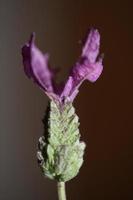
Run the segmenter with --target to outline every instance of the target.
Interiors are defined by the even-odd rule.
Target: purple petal
[[[79,92],[77,88],[76,90],[76,86],[72,76],[69,76],[68,80],[65,85],[63,90],[60,96],[61,101],[65,101],[63,100],[65,99],[69,101],[73,102],[74,99],[78,93]],[[73,90],[74,87],[74,92]],[[75,84],[75,88],[74,86]]]
[[[68,97],[72,89],[73,83],[73,78],[70,76],[68,79],[68,80],[65,85],[62,93],[61,92],[61,97]]]
[[[103,67],[102,62],[102,58],[100,58],[97,62],[96,60],[99,53],[100,37],[100,35],[98,31],[96,30],[91,30],[91,31],[89,35],[83,48],[81,56],[79,60],[76,64],[72,69],[69,77],[67,82],[66,83],[63,91],[61,96],[67,96],[73,101],[77,94],[80,86],[83,82],[84,80],[88,80],[92,82],[95,82],[99,77],[102,72]]]
[[[87,58],[88,62],[90,63],[94,63],[99,53],[100,39],[100,35],[98,31],[99,30],[96,30],[92,29],[89,34],[86,41],[82,51],[82,53],[81,57],[83,57]]]
[[[73,102],[79,91],[79,90],[75,88],[75,89],[71,94],[69,97],[70,101]]]
[[[41,51],[36,47],[34,43],[35,36],[33,33],[32,35],[29,42],[22,48],[22,52],[24,68],[26,74],[29,78],[33,78],[34,81],[45,91],[49,92],[53,92],[52,79],[53,75],[48,66],[48,56],[46,53],[45,55],[41,53]]]
[[[98,79],[101,74],[103,69],[102,60],[101,58],[99,61],[93,64],[93,66],[94,70],[90,73],[88,74],[87,79],[88,80],[92,82],[94,82]]]

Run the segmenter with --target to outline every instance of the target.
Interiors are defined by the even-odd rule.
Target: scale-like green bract
[[[39,140],[39,150],[37,153],[37,155],[39,163],[44,175],[49,178],[52,179],[65,182],[75,177],[78,173],[81,166],[83,162],[83,157],[85,146],[84,142],[80,142],[80,138],[78,117],[75,113],[75,110],[72,104],[73,103],[65,103],[61,108],[58,104],[51,100],[49,109],[48,116],[45,117],[49,120],[48,121],[44,121],[45,130],[45,134]]]

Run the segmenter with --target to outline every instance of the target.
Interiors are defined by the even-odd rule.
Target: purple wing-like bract
[[[38,84],[41,89],[51,98],[62,103],[66,100],[73,101],[77,94],[80,86],[84,80],[88,80],[91,82],[95,82],[99,77],[102,72],[103,67],[102,62],[102,57],[97,58],[99,54],[100,40],[100,35],[98,31],[93,29],[92,29],[89,34],[86,40],[82,50],[82,53],[77,63],[72,68],[69,74],[69,76],[66,82],[62,88],[61,86],[61,90],[58,94],[58,89],[55,82],[54,81],[54,75],[53,70],[50,69],[48,60],[49,58],[48,54],[43,54],[36,46],[34,40],[35,40],[35,36],[36,35],[32,34],[30,39],[28,43],[27,43],[23,46],[22,51],[24,70],[26,74],[28,77],[33,79],[36,84]]]

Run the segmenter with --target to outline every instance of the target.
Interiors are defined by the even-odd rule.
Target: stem
[[[59,182],[57,183],[58,193],[58,199],[61,200],[66,200],[66,196],[65,187],[65,182]]]

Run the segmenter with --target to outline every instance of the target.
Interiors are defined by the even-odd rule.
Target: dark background
[[[37,43],[40,49],[45,52],[49,52],[51,56],[51,65],[57,66],[61,66],[62,70],[61,77],[66,76],[68,70],[76,61],[81,51],[81,45],[78,41],[83,38],[90,27],[95,27],[100,31],[101,37],[101,52],[105,53],[104,64],[104,70],[99,80],[93,84],[86,81],[81,87],[80,92],[75,102],[75,106],[80,119],[81,124],[80,128],[82,136],[87,145],[84,164],[78,176],[67,184],[67,192],[68,200],[127,200],[133,199],[133,133],[132,129],[133,123],[132,115],[133,89],[133,11],[132,1],[127,0],[125,1],[89,1],[79,0],[75,1],[61,0],[56,1],[48,0],[0,0],[0,200],[48,200],[57,199],[56,187],[56,183],[43,177],[36,161],[36,155],[38,139],[43,134],[43,127],[41,120],[47,105],[48,99],[38,87],[28,80],[23,71],[21,53],[21,47],[28,39],[31,32],[35,30],[37,37]]]

